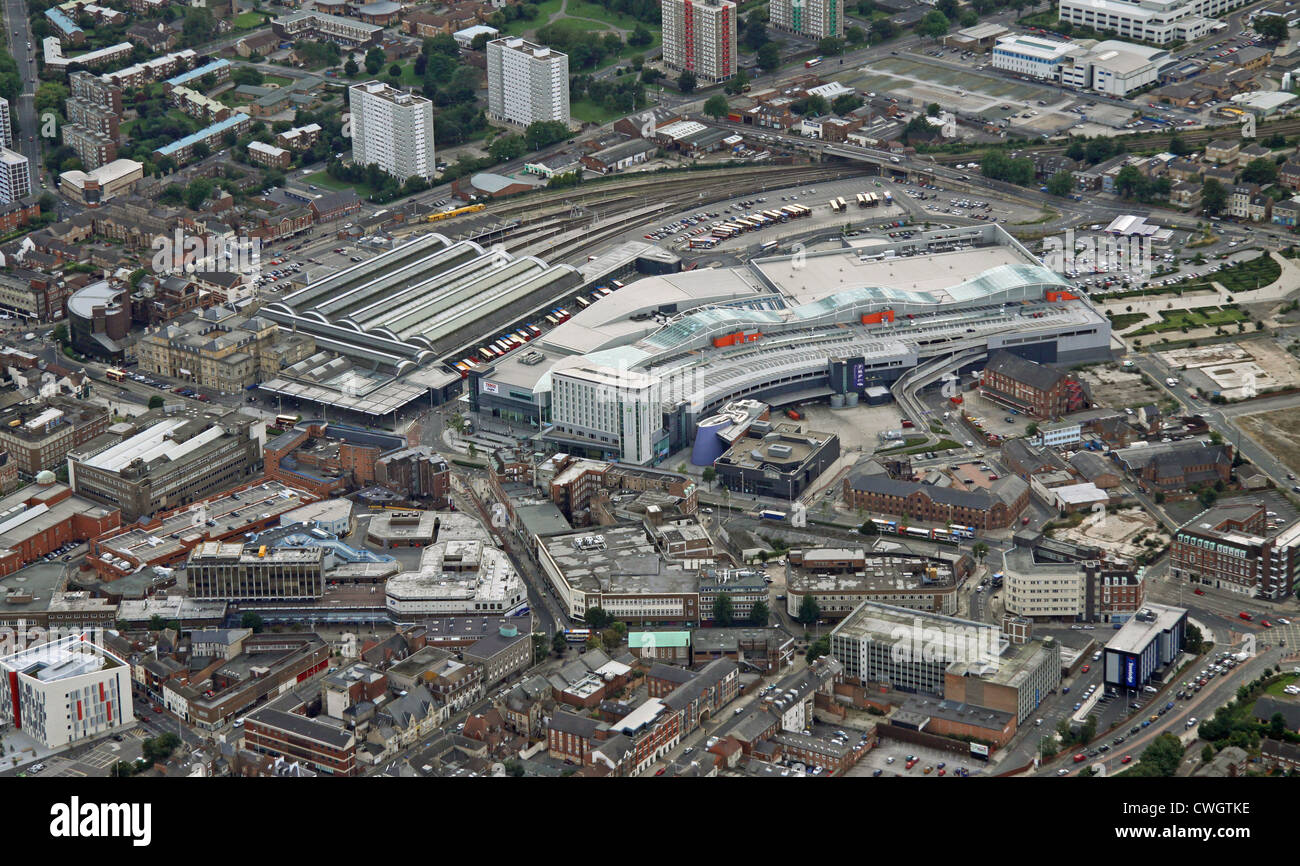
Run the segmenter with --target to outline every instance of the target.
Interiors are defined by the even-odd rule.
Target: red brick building
[[[998,351],[991,356],[981,376],[980,393],[994,402],[1033,417],[1042,418],[1053,418],[1086,408],[1086,400],[1082,385],[1072,376],[1004,351]]]
[[[356,758],[356,737],[352,732],[296,714],[269,708],[264,708],[253,713],[245,720],[244,733],[246,747],[254,752],[298,761],[323,774],[339,776],[355,776],[359,774]]]

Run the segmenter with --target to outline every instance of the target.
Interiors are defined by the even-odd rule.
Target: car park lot
[[[908,776],[941,778],[960,777],[958,769],[973,775],[988,775],[988,768],[983,762],[968,755],[958,754],[892,740],[882,740],[876,747],[867,753],[859,763],[845,775],[851,777],[874,776],[876,770],[882,770],[881,777],[896,776]],[[911,770],[905,769],[908,755],[914,755],[918,760]],[[928,774],[924,772],[926,767],[932,768]],[[889,758],[895,759],[890,764]]]

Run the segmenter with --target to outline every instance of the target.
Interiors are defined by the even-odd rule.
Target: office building
[[[352,124],[353,163],[362,166],[374,164],[388,174],[403,181],[415,175],[431,181],[435,171],[434,131],[432,104],[430,100],[377,81],[354,85],[349,89]]]
[[[0,148],[0,205],[20,200],[31,194],[30,166],[26,156],[7,148]]]
[[[338,726],[291,712],[285,712],[270,705],[256,711],[247,717],[243,731],[245,747],[253,752],[298,761],[323,774],[348,777],[358,775],[360,770],[356,762],[357,739],[355,733]]]
[[[265,436],[265,423],[237,411],[218,416],[198,413],[150,414],[120,425],[68,453],[69,483],[76,494],[120,508],[126,522],[167,509],[176,508],[234,486],[260,473]]]
[[[773,0],[769,9],[769,22],[774,28],[819,40],[823,38],[844,36],[844,0]]]
[[[661,8],[662,21],[664,66],[676,72],[692,71],[699,83],[710,84],[728,80],[736,74],[737,48],[737,20],[735,4],[726,0],[663,0]]]
[[[1161,45],[1176,41],[1192,41],[1208,34],[1218,25],[1217,17],[1242,4],[1245,0],[1059,0],[1059,17],[1061,21],[1099,31],[1111,31],[1120,38],[1138,40]]]
[[[1053,80],[1058,77],[1061,64],[1073,47],[1069,42],[1061,42],[1033,36],[1015,35],[999,38],[991,54],[993,68],[1033,77]]]
[[[994,402],[1033,417],[1049,419],[1086,408],[1086,401],[1082,385],[1069,375],[1006,351],[999,351],[990,356],[980,379],[980,394]]]
[[[131,697],[131,668],[121,659],[80,635],[69,636],[25,649],[0,659],[0,715],[0,719],[50,749],[60,749],[117,728],[131,726],[134,722]]]
[[[844,677],[862,684],[877,683],[901,691],[943,695],[946,670],[955,662],[973,665],[986,672],[994,670],[1001,652],[1001,639],[995,626],[867,601],[835,627],[830,636],[830,652],[843,666]]]
[[[1215,589],[1249,598],[1285,599],[1293,590],[1300,548],[1300,521],[1278,531],[1270,529],[1266,506],[1262,503],[1243,503],[1216,506],[1198,515],[1177,530],[1171,550],[1171,574],[1175,580],[1185,580],[1195,588]]]
[[[488,112],[490,118],[526,127],[537,121],[554,121],[568,124],[570,120],[567,54],[514,37],[493,40],[487,44]]]
[[[18,471],[33,477],[43,469],[54,469],[64,463],[68,451],[107,431],[111,415],[105,407],[83,401],[60,396],[46,398],[42,406],[18,405],[0,415],[0,445],[17,465]]]
[[[192,551],[186,563],[189,597],[200,600],[248,600],[271,601],[321,598],[323,592],[322,570],[324,550],[320,547],[296,548],[266,547],[246,548],[240,543],[204,542]]]

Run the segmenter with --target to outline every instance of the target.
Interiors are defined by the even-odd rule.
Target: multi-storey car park
[[[733,400],[755,397],[779,406],[839,394],[856,396],[871,385],[891,385],[915,369],[935,380],[941,372],[977,365],[999,348],[1042,363],[1075,362],[1109,355],[1109,321],[997,225],[926,232],[902,243],[751,260],[746,266],[648,278],[583,311],[520,351],[469,371],[468,390],[474,410],[542,426],[544,438],[551,436],[557,403],[569,394],[553,389],[553,372],[596,368],[623,372],[655,381],[663,422],[652,450],[656,457],[689,444],[699,422]],[[572,452],[586,447],[594,456],[620,455],[620,443],[574,437],[583,424],[570,422],[556,441]],[[569,419],[582,408],[565,406],[560,414]]]

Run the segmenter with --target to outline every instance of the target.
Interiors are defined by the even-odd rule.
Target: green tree
[[[830,634],[825,634],[810,645],[805,655],[807,662],[810,664],[820,657],[830,654]]]
[[[916,28],[916,33],[921,36],[932,38],[937,41],[949,32],[950,22],[947,16],[937,9],[933,9],[924,16]]]
[[[1205,214],[1215,216],[1222,212],[1227,203],[1227,191],[1221,182],[1212,178],[1204,182],[1202,188],[1202,209]]]
[[[1184,748],[1178,737],[1171,733],[1163,733],[1142,752],[1137,765],[1125,775],[1156,777],[1173,777],[1183,758]]]
[[[844,52],[845,44],[844,40],[834,36],[827,36],[818,41],[818,53],[824,56],[836,56],[840,55]]]
[[[703,108],[705,114],[716,119],[724,117],[728,114],[729,108],[727,100],[725,96],[721,94],[715,94],[707,99]]]
[[[526,153],[523,136],[512,134],[497,137],[488,148],[489,154],[494,160],[501,162],[516,159]]]
[[[936,117],[940,115],[942,111],[941,106],[936,102],[932,102],[927,107],[926,112],[927,116]]]
[[[591,607],[585,612],[584,619],[585,623],[593,630],[602,629],[612,622],[612,618],[603,608],[597,607]]]
[[[1202,632],[1195,624],[1188,622],[1185,627],[1184,643],[1186,651],[1192,654],[1199,654],[1204,651],[1205,642]]]
[[[800,604],[795,620],[800,623],[806,625],[810,625],[816,622],[820,618],[821,612],[819,605],[811,594],[805,594]]]
[[[164,404],[164,398],[159,395],[152,395],[149,399],[147,406],[148,409],[154,409],[161,408]]]
[[[241,619],[241,627],[252,629],[256,634],[262,631],[264,624],[262,617],[255,612],[249,611],[242,614]]]
[[[770,617],[770,611],[766,602],[760,600],[754,603],[749,620],[752,625],[758,627],[767,627]]]
[[[638,48],[643,48],[649,45],[653,42],[653,36],[649,30],[643,25],[638,23],[628,38],[627,42],[630,46]]]
[[[67,345],[69,338],[68,330],[65,324],[61,323],[54,328],[52,333],[52,337],[55,342],[61,346]]]
[[[859,534],[866,536],[873,536],[879,534],[879,530],[875,523],[868,519],[861,524],[858,530]]]
[[[352,78],[356,77],[359,71],[358,64],[350,56],[344,65],[344,72],[347,77]]]
[[[1074,181],[1070,172],[1062,170],[1056,173],[1049,179],[1047,184],[1049,193],[1055,196],[1064,197],[1070,195],[1074,188]]]
[[[364,65],[366,70],[369,75],[377,75],[382,67],[387,58],[385,53],[382,48],[376,46],[370,49],[366,54],[364,60]]]
[[[710,490],[717,477],[717,473],[714,467],[708,466],[702,471],[701,475],[702,481],[708,485],[709,485]]]
[[[733,623],[732,599],[728,593],[719,593],[715,598],[712,611],[714,623],[716,627],[730,627]]]
[[[1201,758],[1203,763],[1209,763],[1215,758],[1215,750],[1211,744],[1207,743],[1202,750]]]
[[[537,633],[532,635],[533,655],[533,663],[537,664],[545,660],[550,655],[551,646],[544,634]]]
[[[760,69],[767,73],[776,70],[781,64],[781,57],[780,48],[778,44],[774,42],[767,42],[762,47],[757,50],[756,61]]]
[[[1257,158],[1250,161],[1243,169],[1241,175],[1242,181],[1246,183],[1255,183],[1261,186],[1271,186],[1277,182],[1279,173],[1278,165],[1270,159],[1264,158]]]
[[[535,151],[564,140],[569,136],[569,129],[565,123],[557,121],[538,121],[531,124],[525,129],[524,136],[527,149],[531,151]]]
[[[552,652],[558,656],[563,656],[568,644],[565,634],[561,631],[557,631],[553,637],[551,643]]]
[[[678,80],[678,86],[682,93],[691,94],[696,88],[697,84],[697,79],[694,73],[689,70],[684,70],[681,74]]]
[[[1026,427],[1026,434],[1031,437],[1036,435],[1038,433],[1039,427],[1036,422],[1030,422]]]
[[[1253,25],[1256,32],[1268,42],[1276,44],[1284,42],[1287,38],[1289,29],[1285,18],[1279,15],[1270,15],[1266,16],[1260,15],[1255,18]]]
[[[149,631],[161,631],[166,627],[166,623],[161,616],[155,615],[150,618],[149,627]]]
[[[972,552],[977,561],[982,563],[989,550],[988,545],[981,541],[973,544]]]

